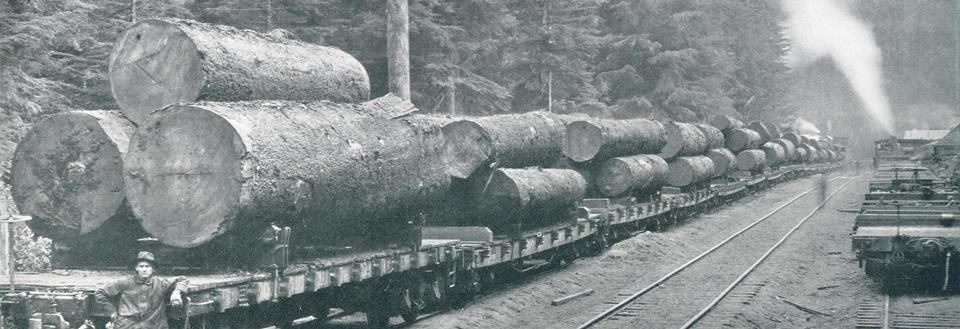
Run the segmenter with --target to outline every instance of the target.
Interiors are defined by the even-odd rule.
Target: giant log
[[[745,150],[759,148],[761,139],[760,134],[750,129],[742,128],[738,128],[736,129],[732,129],[726,132],[725,137],[725,144],[726,148],[735,153]]]
[[[761,148],[765,154],[766,162],[767,167],[774,167],[778,166],[786,161],[786,154],[784,148],[778,144],[769,142],[762,145]]]
[[[125,195],[123,191],[123,158],[128,149],[129,139],[136,127],[118,112],[108,111],[74,111],[52,115],[35,124],[21,141],[14,152],[11,175],[12,196],[21,213],[35,217],[27,223],[38,234],[60,240],[74,240],[80,236],[92,232],[119,213],[126,213]]]
[[[764,122],[763,124],[765,125],[769,133],[770,133],[771,139],[780,139],[782,136],[781,130],[777,124],[769,122]]]
[[[744,124],[739,120],[730,116],[724,115],[718,115],[711,118],[710,124],[724,132],[731,129],[742,128]]]
[[[758,121],[751,121],[746,127],[757,132],[760,137],[760,145],[769,141],[773,138],[772,137],[768,127],[762,122]]]
[[[445,171],[448,175],[458,178],[467,178],[480,167],[495,161],[499,167],[512,167],[549,166],[562,157],[561,146],[566,123],[585,118],[540,111],[519,114],[506,114],[460,120],[448,124],[443,127],[444,144],[442,150],[442,161],[446,166]]]
[[[710,125],[702,124],[695,124],[701,131],[704,135],[708,145],[708,149],[713,149],[720,148],[724,147],[725,142],[723,133],[721,130]]]
[[[713,161],[708,156],[693,156],[691,157],[679,157],[669,162],[669,169],[667,179],[667,185],[678,187],[683,187],[708,180],[713,177],[716,171]]]
[[[359,104],[336,103],[321,101],[306,104],[287,101],[260,101],[227,103],[203,102],[170,106],[139,128],[132,139],[124,170],[125,190],[131,207],[145,230],[165,244],[182,248],[199,246],[221,235],[229,241],[245,241],[272,222],[294,226],[297,237],[327,244],[338,244],[358,236],[388,237],[376,234],[394,232],[413,215],[431,204],[448,190],[450,178],[444,174],[439,154],[442,143],[441,128],[447,119],[421,115],[388,118],[377,114],[395,112],[397,108],[412,108],[411,104],[390,94],[382,98]]]
[[[370,91],[368,75],[359,61],[345,52],[340,50],[230,27],[176,19],[149,19],[138,22],[126,30],[116,42],[109,63],[109,77],[113,97],[127,118],[139,125],[147,122],[151,112],[175,103],[199,101],[235,101],[265,99],[295,100],[299,101],[330,100],[340,102],[360,102],[368,99]]]
[[[666,142],[666,134],[664,125],[656,121],[645,119],[613,120],[594,119],[596,120],[579,120],[569,123],[566,127],[562,145],[562,153],[570,159],[577,162],[584,162],[594,159],[603,160],[613,157],[637,154],[648,154],[660,152]]]
[[[573,210],[574,204],[584,198],[588,183],[577,171],[568,169],[543,169],[539,168],[511,169],[500,168],[494,171],[486,181],[477,201],[481,223],[497,231],[503,231],[518,225],[527,227],[538,224],[547,224],[563,218],[569,218],[569,212]]]
[[[754,171],[761,170],[765,166],[766,162],[765,152],[761,150],[752,149],[741,151],[736,157],[738,169],[742,171]]]
[[[811,163],[819,161],[818,151],[816,148],[806,143],[802,143],[800,147],[804,149],[804,152],[802,160],[806,163]]]
[[[782,138],[789,141],[795,145],[795,146],[799,146],[803,141],[801,137],[797,134],[793,132],[782,133]]]
[[[801,146],[796,148],[797,153],[797,157],[796,162],[808,162],[810,158],[810,155],[808,149],[802,146],[802,143]]]
[[[782,138],[780,139],[776,139],[771,142],[778,144],[784,149],[785,157],[784,162],[790,162],[796,161],[798,160],[797,156],[796,147],[793,143],[788,140]]]
[[[706,137],[702,131],[695,125],[681,122],[671,122],[664,125],[666,130],[666,143],[658,155],[664,159],[670,159],[679,156],[691,156],[704,154],[708,149],[708,145]]]
[[[714,177],[720,177],[728,173],[737,169],[736,160],[736,156],[729,150],[725,148],[716,148],[709,151],[707,155],[713,162],[715,169]]]
[[[636,155],[632,156],[611,158],[603,162],[596,175],[596,185],[601,194],[612,197],[619,196],[631,191],[637,191],[641,193],[650,192],[659,188],[665,183],[669,170],[668,163],[662,158],[656,155]]]

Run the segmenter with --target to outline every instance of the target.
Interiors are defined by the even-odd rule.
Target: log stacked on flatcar
[[[638,154],[654,154],[660,152],[667,142],[667,135],[663,124],[654,120],[642,119],[617,120],[599,119],[591,119],[589,120],[578,120],[567,124],[562,145],[562,153],[568,158],[577,162],[585,162],[595,159],[604,160],[614,157]]]
[[[146,123],[151,113],[170,104],[199,101],[237,101],[267,99],[277,99],[301,101],[329,100],[339,102],[360,102],[368,100],[370,95],[369,78],[362,64],[352,56],[340,50],[230,27],[185,20],[167,18],[142,20],[127,29],[117,41],[110,57],[109,73],[112,95],[126,117],[138,125]]]

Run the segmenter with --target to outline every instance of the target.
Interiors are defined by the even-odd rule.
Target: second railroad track
[[[815,192],[816,188],[805,191],[771,211],[706,251],[690,260],[653,283],[633,293],[623,293],[606,303],[610,306],[583,324],[578,328],[690,328],[714,307],[736,287],[760,264],[805,222],[815,214],[831,198],[856,179],[849,179],[822,200],[809,200],[804,203],[797,203]],[[778,215],[784,208],[806,206],[812,203],[816,205],[801,219],[796,216]]]

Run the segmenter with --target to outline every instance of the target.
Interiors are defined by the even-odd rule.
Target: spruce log
[[[690,157],[679,157],[669,162],[667,181],[667,185],[678,187],[683,187],[708,180],[713,177],[716,171],[713,161],[708,156],[694,156]]]
[[[759,134],[760,138],[760,145],[764,144],[772,139],[771,133],[764,123],[759,121],[751,121],[746,127],[753,130]]]
[[[575,170],[530,168],[524,169],[507,169],[501,168],[493,172],[477,200],[482,225],[497,228],[517,224],[518,221],[526,226],[536,223],[544,223],[567,217],[565,213],[572,211],[575,203],[583,199],[587,188],[587,181]]]
[[[818,150],[812,146],[806,143],[802,143],[801,146],[806,152],[805,156],[803,159],[804,162],[809,163],[813,163],[818,161],[819,159],[818,154]]]
[[[736,159],[737,163],[738,169],[742,171],[754,171],[762,169],[765,166],[766,162],[765,152],[761,150],[752,149],[742,151],[738,154]]]
[[[668,163],[662,158],[656,155],[635,155],[633,156],[612,158],[604,161],[596,175],[596,184],[599,191],[604,195],[612,197],[619,196],[632,191],[638,191],[642,193],[654,191],[662,186],[666,181],[669,170]]]
[[[21,213],[35,217],[28,224],[37,234],[61,240],[72,239],[91,232],[119,213],[125,212],[125,195],[123,191],[123,157],[127,152],[130,137],[136,128],[118,112],[106,111],[74,111],[52,115],[36,123],[16,148],[12,163],[12,195]]]
[[[778,144],[784,149],[785,157],[784,162],[790,162],[797,161],[797,156],[796,147],[793,143],[788,140],[781,138],[782,139],[777,139],[771,142]]]
[[[725,148],[716,148],[709,151],[707,155],[713,162],[715,169],[714,177],[721,177],[732,171],[737,170],[736,160],[736,156],[729,150]]]
[[[760,134],[750,129],[742,128],[738,128],[736,129],[732,129],[726,132],[725,137],[725,144],[726,148],[735,153],[749,149],[755,149],[759,147],[761,139]]]
[[[664,125],[657,121],[645,119],[615,120],[578,120],[567,124],[562,145],[562,153],[570,159],[577,162],[584,162],[594,159],[603,160],[613,157],[637,154],[647,154],[660,152],[666,142],[666,134]]]
[[[446,167],[445,171],[448,175],[458,178],[467,178],[480,167],[495,161],[499,167],[515,167],[550,166],[562,157],[561,146],[566,123],[585,118],[581,116],[558,115],[544,110],[519,114],[505,114],[461,120],[450,123],[443,127],[444,143],[442,151],[442,159]]]
[[[113,97],[127,118],[139,125],[147,122],[149,114],[170,104],[202,100],[209,101],[235,101],[265,99],[295,100],[299,101],[330,100],[340,102],[360,102],[368,99],[370,91],[368,75],[359,61],[345,52],[340,50],[230,27],[176,19],[150,19],[140,21],[125,31],[115,44],[109,63],[109,77]]]
[[[799,146],[802,142],[802,138],[797,134],[793,132],[788,132],[783,134],[782,133],[782,138],[787,140],[794,144],[795,146]]]
[[[664,159],[670,159],[679,156],[691,156],[704,154],[708,149],[707,139],[702,131],[696,125],[680,122],[671,122],[664,124],[666,132],[666,143],[658,155]]]
[[[769,122],[763,122],[771,136],[771,139],[780,139],[782,136],[781,130],[777,124]]]
[[[784,148],[778,144],[769,142],[761,146],[761,149],[765,152],[766,163],[768,167],[774,167],[778,166],[782,163],[786,162],[786,154]]]
[[[711,125],[719,129],[724,132],[731,129],[742,128],[744,124],[739,120],[730,116],[722,115],[718,115],[713,117],[710,121]]]
[[[819,149],[818,150],[822,148],[818,140],[815,138],[810,137],[801,135],[802,144],[803,143],[807,144],[809,145],[815,149]]]
[[[720,148],[724,147],[725,142],[723,132],[719,129],[710,125],[702,124],[695,124],[701,131],[704,135],[708,145],[708,149],[713,149]]]
[[[796,162],[808,162],[810,158],[809,150],[805,147],[801,146],[804,144],[800,144],[802,145],[796,149],[797,153],[797,158]]]
[[[391,111],[388,107],[413,107],[410,103],[391,95],[362,104],[350,104],[321,101],[307,104],[285,101],[261,101],[226,103],[205,102],[170,106],[148,123],[140,127],[132,138],[125,168],[125,188],[130,206],[145,230],[165,244],[176,247],[195,247],[222,235],[246,238],[255,237],[270,221],[296,226],[295,232],[315,242],[336,244],[353,237],[374,235],[370,230],[396,231],[410,215],[439,199],[449,188],[449,176],[444,174],[439,154],[442,143],[441,128],[449,119],[419,115],[386,120],[372,112]]]

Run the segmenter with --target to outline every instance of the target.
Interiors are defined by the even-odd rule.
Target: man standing
[[[181,292],[186,289],[187,283],[185,278],[179,277],[172,280],[154,277],[154,273],[157,264],[152,253],[143,251],[138,254],[135,270],[137,274],[132,277],[118,281],[96,291],[97,302],[113,304],[116,308],[116,316],[113,329],[168,329],[168,324],[165,309],[165,303],[168,299],[171,305],[178,306],[182,304]]]

